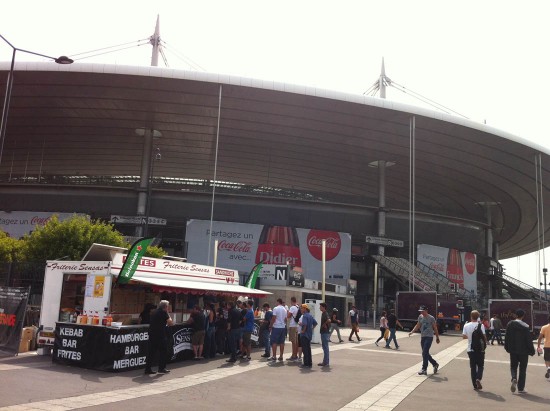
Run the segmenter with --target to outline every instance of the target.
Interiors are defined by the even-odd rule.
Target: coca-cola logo
[[[466,252],[464,256],[464,262],[467,273],[471,275],[474,274],[476,266],[476,261],[474,253]]]
[[[326,253],[325,260],[329,261],[335,258],[339,254],[341,247],[341,239],[338,232],[318,230],[310,230],[310,231],[307,237],[307,246],[310,253],[314,258],[320,261],[322,260],[322,240],[326,240]]]
[[[222,250],[235,252],[248,253],[251,251],[251,247],[252,243],[251,242],[241,241],[235,242],[231,242],[224,240],[223,240],[218,243],[218,250]]]
[[[43,217],[33,216],[31,220],[31,225],[45,225],[51,218],[51,216],[45,217]]]

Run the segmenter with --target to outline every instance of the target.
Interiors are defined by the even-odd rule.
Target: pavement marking
[[[386,379],[340,409],[339,411],[352,411],[365,410],[388,411],[392,410],[422,383],[426,381],[426,377],[416,374],[423,363],[418,363]],[[461,340],[448,348],[438,353],[434,357],[439,364],[439,369],[441,369],[447,364],[454,359],[467,348],[467,340]]]
[[[269,362],[258,360],[251,360],[246,367],[240,366],[223,365],[219,368],[165,381],[160,380],[152,382],[146,387],[142,386],[64,398],[26,403],[4,407],[0,407],[0,410],[13,411],[34,411],[39,410],[58,411],[64,411],[100,405],[104,405],[147,396],[162,394],[198,385],[210,381],[217,380],[268,366]],[[352,345],[348,344],[338,344],[330,347],[331,352],[347,349],[353,349],[373,344],[376,339],[365,339]],[[358,404],[363,402],[365,395],[372,391],[377,387],[387,385],[391,379],[402,374],[402,372],[383,382],[343,408],[357,410],[358,406],[350,406],[360,400]],[[448,349],[438,354],[438,360],[440,364],[440,368],[455,357],[447,359],[444,354]],[[404,395],[400,395],[396,405],[425,379],[417,376],[419,381]],[[312,356],[323,353],[320,345],[312,349]],[[4,365],[0,364],[0,367],[12,367],[5,370],[13,369],[30,368],[20,366]],[[401,388],[407,387],[407,383],[403,384],[403,378],[400,378],[396,385]],[[391,350],[392,354],[419,355],[400,351]],[[412,372],[412,368],[418,369],[418,364],[405,371],[409,377]],[[384,350],[365,349],[365,351],[379,352]],[[378,407],[385,403],[381,403],[377,397]],[[396,391],[392,385],[391,390]],[[385,410],[390,408],[379,408]],[[464,350],[463,346],[460,351]],[[387,394],[384,399],[388,398]]]

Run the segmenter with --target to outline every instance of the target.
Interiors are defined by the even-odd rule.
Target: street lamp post
[[[57,58],[34,52],[16,47],[7,40],[4,36],[0,35],[0,38],[12,48],[12,56],[9,74],[7,80],[4,101],[0,126],[0,166],[2,161],[3,149],[4,144],[11,97],[11,93],[13,84],[14,68],[16,53],[18,51],[50,59],[59,64],[72,64],[74,61],[66,56],[61,56]]]

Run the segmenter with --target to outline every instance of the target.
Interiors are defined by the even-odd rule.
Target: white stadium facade
[[[0,162],[0,211],[6,214],[21,212],[48,213],[81,213],[113,223],[124,235],[160,234],[169,253],[191,259],[194,239],[188,232],[194,223],[215,228],[219,223],[238,231],[252,227],[288,227],[347,236],[343,241],[346,272],[328,273],[331,282],[352,287],[355,279],[357,306],[370,310],[376,293],[379,307],[391,305],[397,290],[412,287],[389,263],[419,260],[419,249],[455,249],[477,258],[476,294],[484,298],[520,295],[522,286],[503,276],[497,261],[538,250],[549,227],[543,225],[544,207],[550,197],[549,153],[543,148],[502,131],[464,119],[379,98],[347,94],[294,85],[231,76],[154,67],[16,62]],[[9,64],[0,64],[0,94],[5,96]],[[319,279],[320,266],[304,267],[305,278]],[[129,217],[149,216],[148,227],[134,224]],[[235,266],[245,275],[256,261],[241,262]],[[381,267],[377,290],[374,286],[374,267]],[[251,254],[261,241],[254,239]]]

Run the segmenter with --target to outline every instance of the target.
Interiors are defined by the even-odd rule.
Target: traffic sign
[[[366,240],[366,243],[383,246],[394,247],[402,247],[404,246],[404,242],[400,240],[392,239],[387,238],[383,237],[367,236],[365,242]]]
[[[128,224],[141,225],[145,224],[147,220],[145,216],[129,216],[115,215],[111,215],[110,222],[115,223],[124,224]],[[148,225],[161,225],[165,226],[167,224],[167,220],[162,218],[154,217],[148,217]]]

